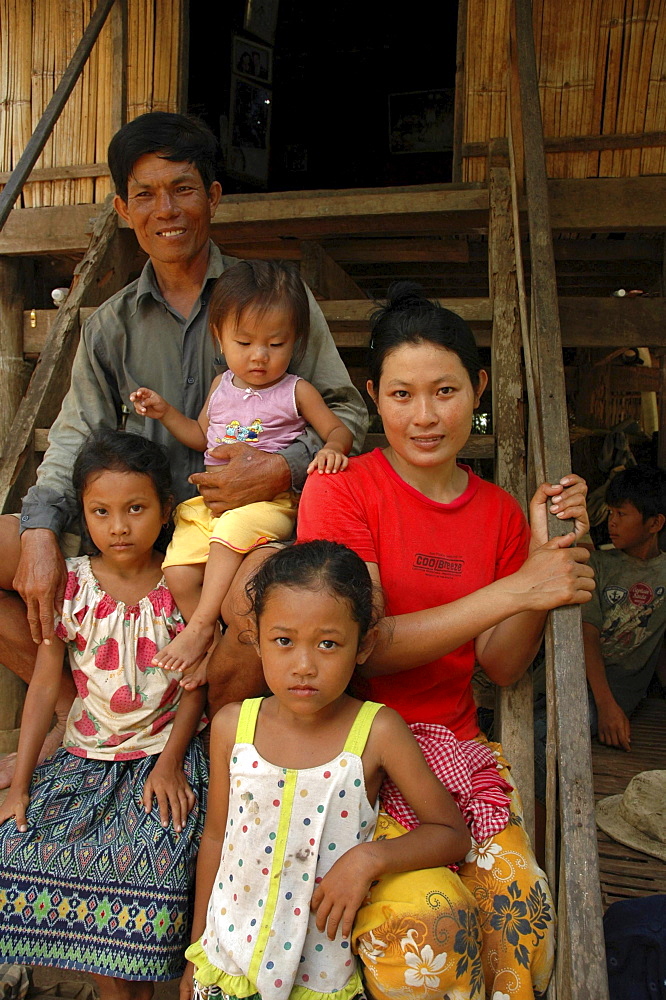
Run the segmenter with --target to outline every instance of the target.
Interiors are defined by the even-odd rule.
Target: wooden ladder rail
[[[554,717],[549,710],[549,730],[556,738],[559,775],[560,845],[560,878],[557,886],[553,856],[549,876],[558,901],[559,937],[555,976],[548,993],[553,1000],[608,1000],[592,779],[590,740],[580,608],[562,607],[550,613],[546,633],[546,660]],[[522,328],[528,383],[534,399],[530,415],[530,437],[535,466],[548,482],[556,482],[571,469],[561,338],[532,19],[531,0],[514,0],[510,33],[507,106],[512,179],[515,196],[524,165],[531,262],[531,312],[529,333]],[[549,518],[549,536],[565,533],[569,527]],[[520,232],[514,232],[517,253],[520,245]]]

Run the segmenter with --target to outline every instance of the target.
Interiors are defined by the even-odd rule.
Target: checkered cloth
[[[454,798],[475,841],[479,843],[500,832],[508,824],[510,809],[508,795],[513,787],[499,775],[497,758],[488,746],[474,740],[459,741],[449,729],[438,724],[414,723],[410,727],[430,768]],[[383,782],[380,794],[384,810],[409,831],[419,825],[418,819],[393,782],[388,778]]]

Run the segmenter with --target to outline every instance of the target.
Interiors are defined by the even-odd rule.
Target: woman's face
[[[368,381],[368,390],[377,406],[389,444],[396,458],[410,466],[427,468],[455,462],[457,456],[469,437],[473,412],[487,383],[487,373],[481,370],[477,389],[473,388],[468,374],[456,353],[426,341],[418,344],[404,344],[385,356],[381,377],[377,387]]]

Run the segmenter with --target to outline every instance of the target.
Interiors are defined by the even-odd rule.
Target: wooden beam
[[[609,347],[632,346],[661,347],[666,346],[666,299],[641,297],[634,299],[609,297],[599,298],[576,296],[559,298],[559,312],[563,345],[570,347]]]
[[[400,239],[380,238],[372,239],[350,239],[344,240],[326,240],[325,250],[338,262],[351,263],[370,263],[399,262],[466,263],[470,261],[469,243],[463,238],[410,238]]]
[[[215,232],[213,236],[222,253],[231,256],[248,259],[282,260],[301,261],[301,241],[295,238],[271,238],[260,240],[238,241],[234,242],[220,239],[220,232]]]
[[[272,254],[281,238],[340,239],[344,236],[407,236],[417,232],[423,237],[487,232],[488,192],[482,185],[446,185],[331,192],[284,192],[223,197],[213,222],[213,239],[225,248],[247,242],[258,249],[261,241],[271,240]],[[649,177],[566,179],[548,180],[552,227],[556,231],[590,233],[640,231],[649,232],[666,231],[666,176]],[[14,210],[0,235],[0,254],[84,252],[94,220],[100,213],[100,204]]]
[[[561,824],[561,878],[559,888],[562,938],[557,959],[558,994],[583,996],[590,1000],[607,1000],[608,994],[596,836],[587,696],[580,607],[560,607],[549,613],[546,637],[547,665],[556,690],[556,725],[560,781],[559,794]],[[514,0],[516,50],[514,63],[517,67],[525,169],[532,273],[531,321],[530,334],[538,412],[529,416],[540,425],[535,440],[542,442],[542,462],[546,481],[554,483],[570,471],[571,462],[554,257],[546,170],[534,43],[531,0]],[[571,526],[549,516],[549,536],[565,534]]]
[[[324,315],[329,323],[367,321],[375,306],[368,299],[359,300],[325,301],[320,303]],[[490,323],[492,319],[492,306],[490,300],[486,298],[470,298],[468,299],[439,299],[439,304],[453,311],[469,322],[481,322]]]
[[[302,238],[318,238],[326,235],[384,233],[458,231],[484,231],[487,225],[488,196],[485,189],[478,185],[425,185],[415,187],[306,192],[284,192],[271,194],[223,196],[213,219],[213,228],[219,228],[219,238],[224,242],[240,238],[244,235],[263,236],[284,235],[285,231]]]
[[[544,138],[545,153],[582,152],[588,152],[600,150],[614,150],[643,148],[666,147],[666,130],[647,133],[613,134],[573,136],[553,136]],[[470,157],[487,156],[489,143],[485,142],[463,143],[462,152],[463,157]]]
[[[611,391],[618,394],[652,392],[661,392],[662,372],[659,367],[628,366],[614,365],[610,367],[610,387]]]
[[[78,165],[66,165],[44,168],[34,168],[27,178],[27,182],[62,180],[108,176],[110,172],[107,163],[93,163]],[[0,172],[0,184],[5,184],[11,176],[11,171]]]
[[[659,239],[647,239],[633,238],[619,239],[599,237],[601,238],[571,239],[558,238],[554,240],[553,246],[556,261],[642,262],[644,261],[661,262],[663,258],[663,248]]]
[[[84,252],[89,240],[95,220],[99,215],[103,206],[99,204],[88,204],[71,206],[15,209],[10,215],[0,235],[0,254],[40,254],[70,252]]]
[[[352,278],[343,269],[318,243],[311,241],[301,241],[301,277],[318,299],[353,300],[365,298],[365,294]]]
[[[552,179],[548,181],[548,188],[551,228],[556,231],[591,232],[666,231],[666,176],[646,177],[568,179],[564,180]]]
[[[602,298],[576,296],[558,298],[563,347],[597,347],[644,346],[652,348],[666,348],[666,299],[640,298],[636,299]],[[366,299],[356,300],[328,300],[320,304],[339,347],[367,347],[369,325],[368,319],[374,305]],[[490,327],[493,317],[492,300],[485,298],[472,299],[439,299],[441,304],[462,316],[472,326],[479,346],[490,347]],[[56,309],[24,311],[23,326],[23,350],[25,355],[37,355],[43,348],[50,325],[57,314]],[[83,308],[81,312],[81,323],[92,310]]]

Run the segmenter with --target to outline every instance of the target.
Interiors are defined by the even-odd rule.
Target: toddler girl
[[[151,666],[152,657],[175,633],[182,620],[161,574],[162,553],[153,548],[170,516],[172,497],[168,458],[158,446],[137,435],[106,431],[93,435],[78,454],[72,478],[96,555],[67,559],[67,584],[54,642],[41,643],[24,708],[15,774],[0,814],[0,952],[5,962],[85,970],[93,974],[101,999],[150,1000],[154,981],[172,979],[182,973],[196,852],[203,825],[207,766],[196,732],[200,728],[205,688],[185,692],[174,678]],[[62,747],[35,768],[59,690],[66,650],[78,693],[70,711]]]
[[[225,461],[215,457],[215,446],[240,441],[268,452],[282,451],[310,424],[325,443],[307,470],[333,473],[346,467],[353,435],[330,410],[315,387],[287,370],[294,354],[305,349],[310,323],[308,296],[299,275],[275,262],[254,260],[240,262],[219,276],[211,297],[209,312],[212,333],[224,356],[228,370],[215,379],[198,420],[187,418],[151,389],[140,388],[131,395],[137,414],[159,420],[181,443],[204,453],[207,472]],[[214,516],[199,496],[182,504],[175,511],[176,530],[163,566],[167,582],[188,625],[153,661],[171,671],[190,668],[210,648],[222,603],[245,554],[262,543],[291,537],[298,500],[290,491],[265,502],[254,503]],[[202,682],[206,674],[198,669],[196,682]]]
[[[229,705],[218,712],[212,724],[210,804],[199,855],[192,945],[186,953],[190,961],[181,985],[181,997],[259,996],[265,1000],[296,998],[344,1000],[362,994],[362,983],[349,942],[354,918],[373,881],[383,874],[452,863],[463,858],[471,842],[463,818],[450,795],[429,769],[408,727],[393,710],[352,697],[346,692],[356,666],[368,659],[374,642],[372,586],[368,570],[358,556],[337,543],[318,541],[283,549],[266,560],[248,586],[257,630],[252,638],[262,660],[266,682],[274,696]],[[373,842],[379,788],[388,775],[413,807],[420,825],[399,839]]]

